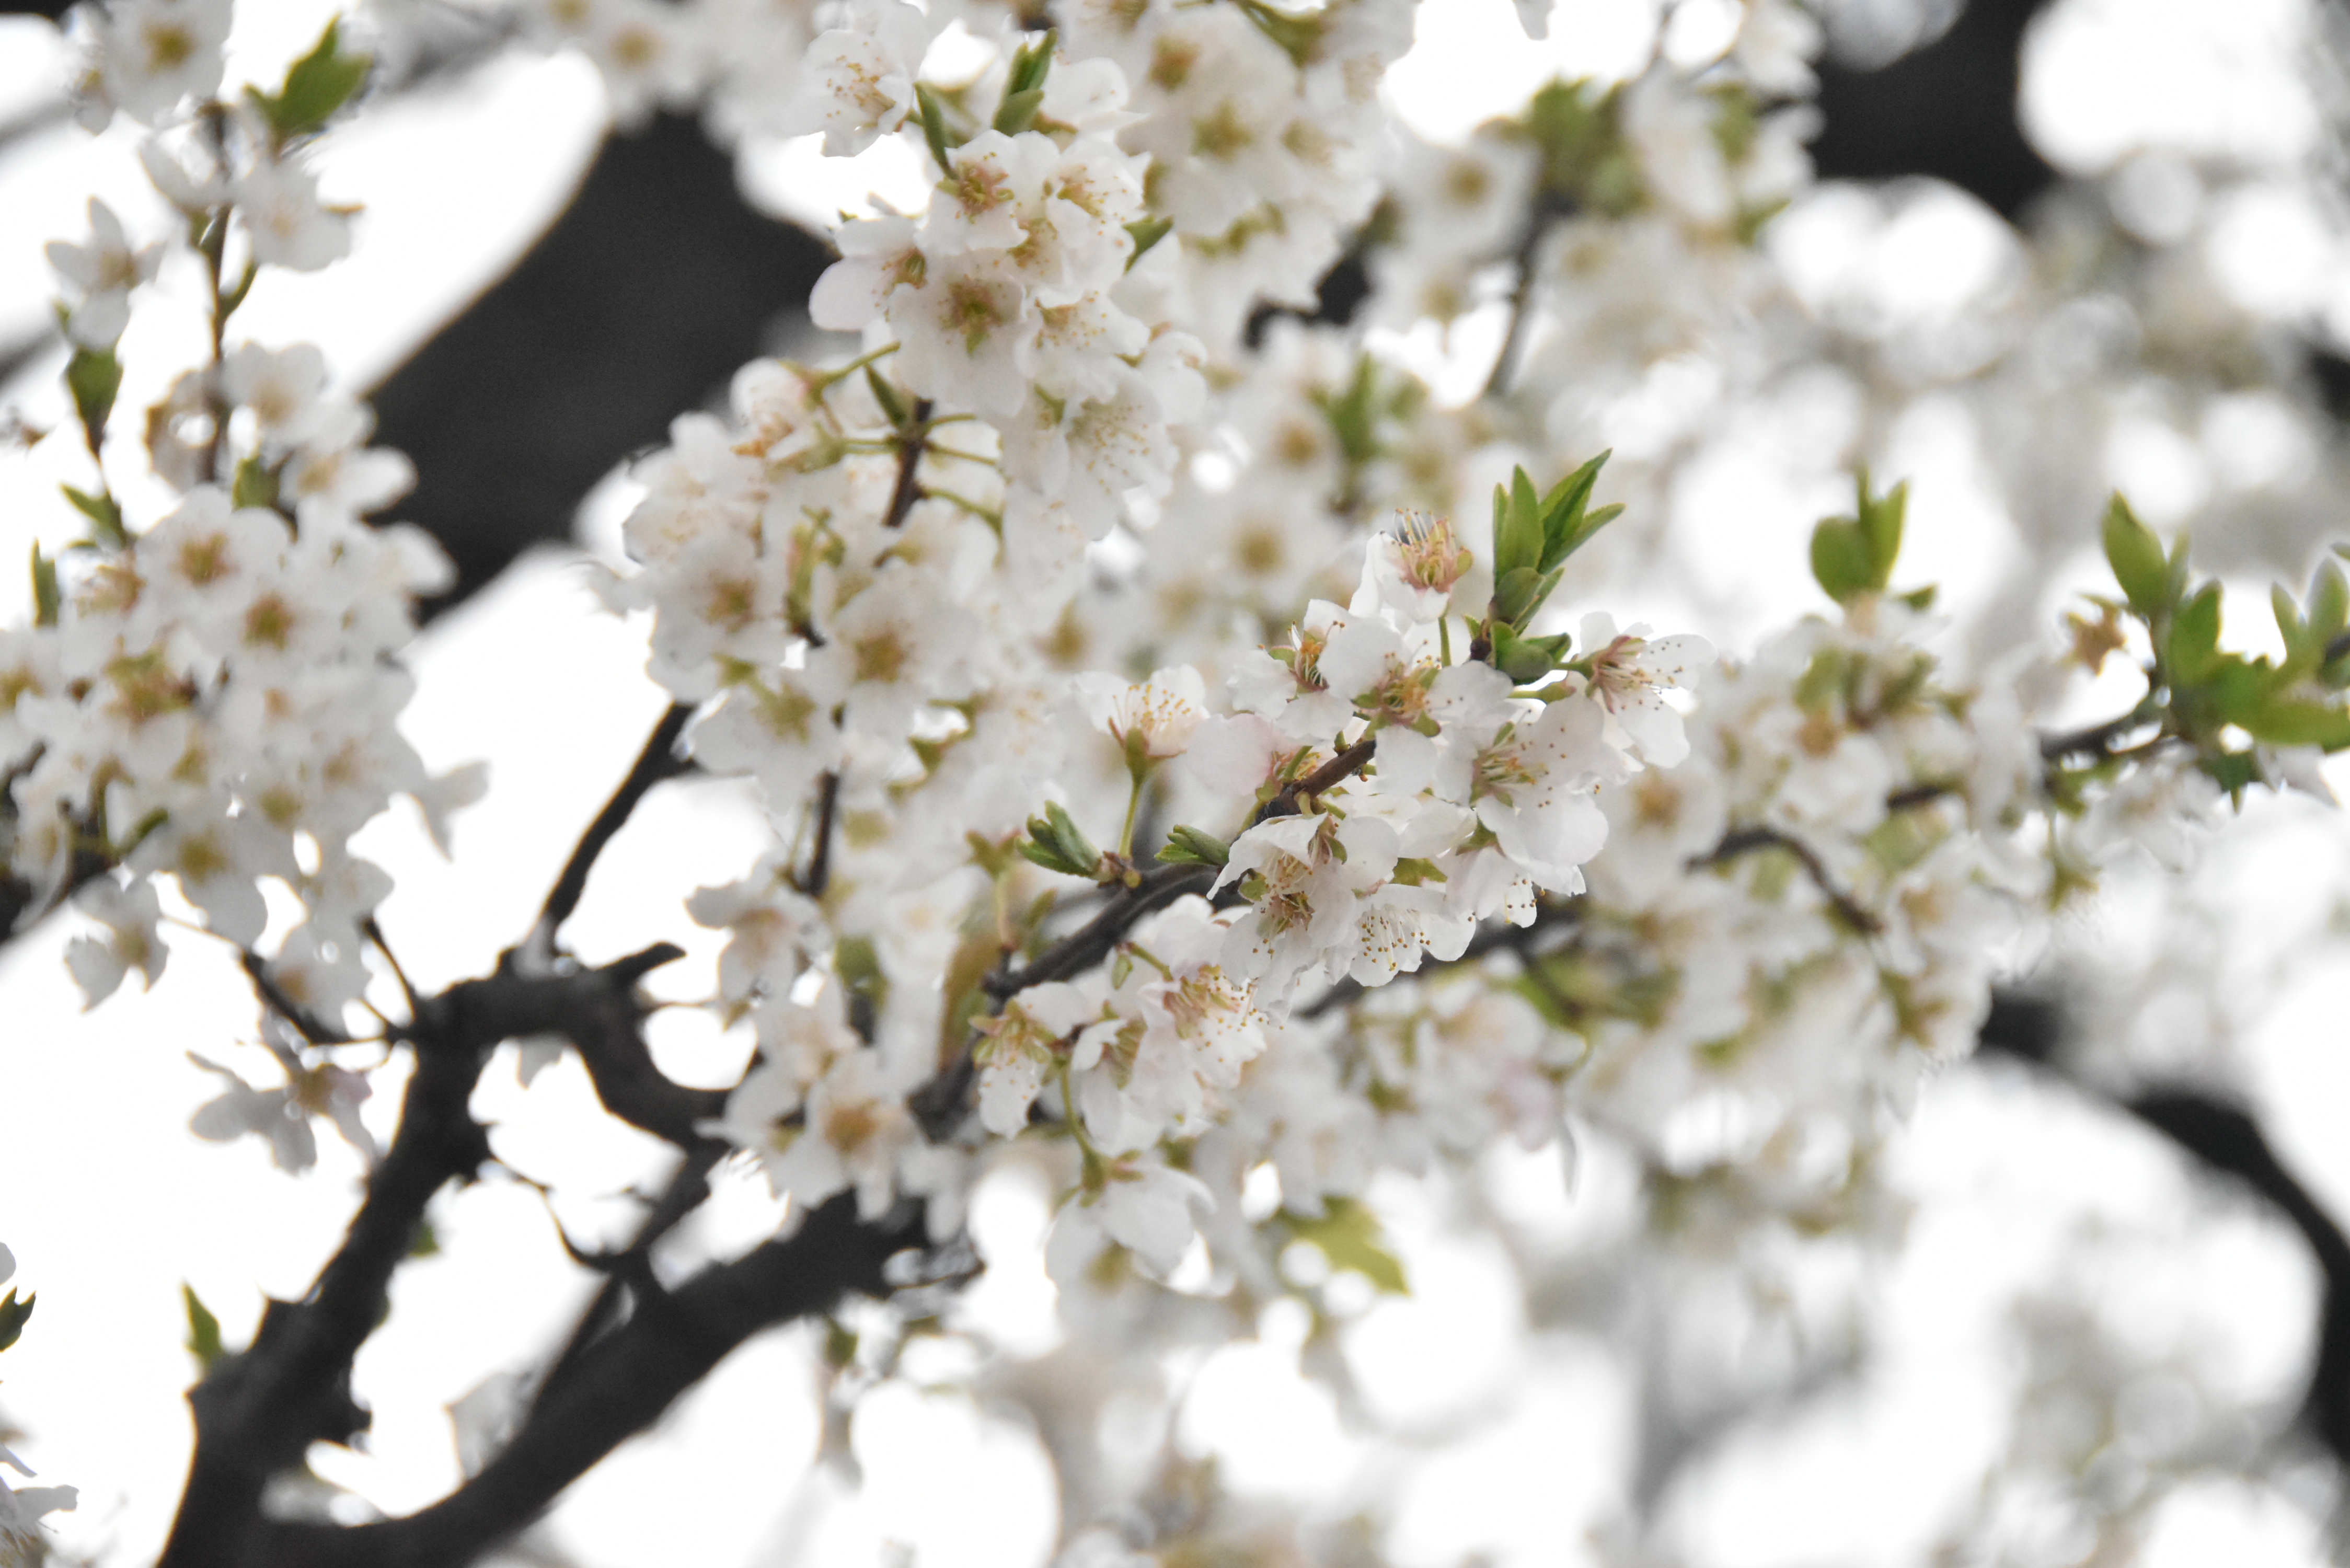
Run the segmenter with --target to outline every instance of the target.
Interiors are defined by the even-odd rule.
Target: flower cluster
[[[2322,750],[2350,748],[2350,587],[2338,569],[2278,601],[2282,659],[2220,651],[2219,595],[2116,502],[2105,537],[2122,596],[2076,625],[2076,664],[2127,648],[2148,676],[2138,708],[2079,736],[2036,737],[2054,660],[1943,661],[1928,592],[1893,589],[1905,493],[1871,491],[1812,535],[1813,573],[1838,612],[1773,631],[1741,658],[1588,607],[1608,578],[1596,460],[1539,489],[1557,451],[1623,424],[1639,439],[1610,484],[1646,500],[1708,400],[1777,362],[1752,347],[1828,337],[1756,235],[1807,177],[1800,145],[1817,28],[1785,0],[1749,0],[1702,70],[1659,59],[1623,84],[1556,83],[1454,148],[1429,146],[1391,125],[1378,85],[1412,35],[1406,0],[1068,0],[1048,33],[993,1],[525,0],[518,30],[597,59],[619,122],[699,104],[726,133],[808,135],[846,159],[892,138],[935,178],[920,209],[844,214],[809,313],[858,351],[743,367],[723,411],[685,414],[643,461],[606,604],[648,614],[650,665],[700,772],[753,781],[771,836],[754,865],[686,905],[724,940],[710,1009],[749,1037],[749,1067],[689,1126],[785,1198],[785,1228],[841,1194],[875,1224],[913,1199],[944,1243],[990,1170],[1034,1158],[1063,1184],[1046,1260],[1073,1316],[1198,1262],[1243,1307],[1298,1285],[1292,1248],[1400,1289],[1364,1201],[1376,1178],[1603,1129],[1648,1173],[1655,1226],[1697,1255],[1768,1230],[1885,1231],[1869,1162],[1930,1071],[1972,1048],[2002,954],[2127,850],[2182,863],[2220,794],[2313,774]],[[399,732],[413,598],[446,586],[446,562],[416,530],[369,524],[412,479],[313,348],[234,342],[228,327],[262,267],[323,267],[351,244],[302,157],[368,71],[333,26],[276,88],[222,98],[226,0],[118,0],[79,12],[82,116],[150,127],[140,157],[185,234],[147,244],[94,202],[86,242],[52,244],[75,414],[95,477],[66,493],[89,537],[34,566],[35,624],[0,630],[0,912],[20,924],[70,900],[84,919],[67,961],[91,1002],[162,971],[176,898],[244,953],[267,1005],[276,1086],[195,1056],[224,1084],[192,1123],[205,1139],[260,1137],[289,1170],[315,1165],[320,1116],[372,1162],[367,1075],[324,1058],[366,992],[386,877],[349,844],[396,794],[415,797],[438,834],[480,775],[430,776]],[[207,274],[213,343],[129,436],[113,418],[126,322],[175,244]],[[1506,316],[1482,398],[1407,368],[1402,336]],[[1349,249],[1375,287],[1360,323],[1319,319],[1318,284]],[[0,1562],[34,1550],[31,1520],[72,1494],[0,1490]],[[139,446],[171,501],[132,516],[117,491]],[[268,882],[302,914],[265,961]],[[1089,1331],[1122,1336],[1143,1309],[1109,1306]]]

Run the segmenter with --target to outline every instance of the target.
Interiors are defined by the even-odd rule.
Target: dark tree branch
[[[822,240],[748,209],[738,192],[732,153],[712,145],[695,119],[660,114],[642,130],[608,140],[567,211],[515,266],[372,392],[380,441],[413,460],[419,481],[398,512],[433,534],[458,566],[457,586],[427,614],[472,593],[534,543],[567,541],[578,501],[624,457],[663,440],[672,418],[703,401],[759,349],[771,321],[800,316],[811,286],[831,258]]]
[[[636,980],[678,950],[663,946],[607,967],[562,976],[529,977],[507,971],[459,985],[428,1002],[401,1032],[417,1057],[391,1147],[369,1178],[365,1198],[342,1243],[304,1300],[269,1303],[251,1346],[217,1363],[189,1396],[198,1427],[196,1450],[178,1518],[161,1561],[161,1568],[233,1568],[244,1563],[260,1523],[260,1498],[269,1477],[297,1465],[311,1441],[345,1442],[368,1423],[348,1388],[352,1358],[385,1314],[392,1272],[404,1258],[430,1200],[448,1180],[466,1177],[490,1156],[484,1131],[467,1106],[488,1054],[501,1040],[578,1022],[591,1012],[618,1013],[634,1028]]]
[[[1781,849],[1794,856],[1840,920],[1858,934],[1874,935],[1881,929],[1881,922],[1836,883],[1825,865],[1807,844],[1777,828],[1765,825],[1730,830],[1711,852],[1691,858],[1689,864],[1690,870],[1720,865],[1741,856],[1766,849]]]
[[[655,785],[689,771],[693,764],[678,753],[677,745],[694,709],[689,704],[675,702],[667,710],[649,737],[627,776],[583,834],[546,898],[528,945],[549,955],[560,928],[577,908],[597,859],[613,836],[623,827],[639,804]]]
[[[649,1297],[628,1322],[583,1352],[567,1380],[546,1390],[521,1431],[482,1471],[443,1501],[407,1518],[353,1528],[275,1521],[258,1525],[238,1568],[446,1568],[465,1563],[525,1527],[572,1482],[629,1437],[646,1428],[739,1345],[765,1328],[830,1308],[847,1293],[885,1294],[884,1265],[891,1256],[923,1241],[923,1210],[910,1202],[872,1225],[858,1221],[855,1194],[842,1194],[814,1210],[794,1237],[764,1244],[736,1262],[708,1268],[673,1292]]]
[[[2246,1110],[2199,1090],[2175,1084],[2124,1096],[2106,1096],[2069,1069],[2063,1059],[2065,1022],[2061,1006],[2049,999],[1998,991],[1979,1037],[1981,1049],[2025,1061],[2082,1091],[2106,1099],[2157,1129],[2210,1170],[2244,1182],[2293,1226],[2307,1243],[2324,1281],[2316,1350],[2299,1417],[2341,1464],[2350,1465],[2350,1238],[2274,1154],[2257,1122]]]
[[[650,1273],[651,1249],[709,1195],[708,1177],[732,1147],[712,1137],[688,1150],[623,1253],[598,1262],[608,1276],[567,1343],[537,1381],[534,1408],[570,1377],[589,1349],[612,1324],[619,1321],[632,1292],[650,1293],[658,1288]]]
[[[841,779],[837,769],[826,771],[820,779],[813,834],[814,843],[808,867],[799,882],[799,890],[809,898],[821,898],[828,887],[830,858]]]
[[[932,401],[926,398],[915,400],[905,427],[901,431],[897,471],[891,497],[883,519],[886,529],[900,528],[921,494],[916,480],[919,467],[928,443]]]

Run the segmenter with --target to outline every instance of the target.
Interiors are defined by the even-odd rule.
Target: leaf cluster
[[[341,47],[338,18],[329,21],[320,39],[307,54],[291,65],[280,88],[272,94],[249,87],[245,94],[268,124],[276,147],[281,150],[297,139],[317,132],[359,92],[372,65],[371,55],[347,51]]]
[[[1874,493],[1866,466],[1856,471],[1855,514],[1825,518],[1814,528],[1809,560],[1815,581],[1839,606],[1848,607],[1863,597],[1887,594],[1902,542],[1907,502],[1907,482],[1882,494]],[[1914,607],[1923,609],[1932,601],[1931,587],[1901,597]]]
[[[1026,836],[1016,845],[1021,856],[1045,869],[1093,880],[1100,875],[1104,856],[1059,803],[1049,803],[1045,815],[1029,819]]]
[[[2205,772],[2235,794],[2262,776],[2254,748],[2315,746],[2331,753],[2350,745],[2350,582],[2335,557],[2320,563],[2300,601],[2281,583],[2271,593],[2272,608],[2284,649],[2282,659],[2250,657],[2220,648],[2224,593],[2218,580],[2197,580],[2189,567],[2188,538],[2183,532],[2168,550],[2118,493],[2110,502],[2101,527],[2105,555],[2125,598],[2116,608],[2141,624],[2149,648],[2147,707],[2161,719],[2162,733],[2192,745]]]
[[[1539,494],[1523,467],[1515,468],[1510,485],[1496,485],[1493,501],[1493,590],[1487,618],[1478,632],[1492,663],[1518,683],[1535,682],[1557,669],[1566,658],[1571,639],[1565,633],[1538,638],[1527,635],[1533,620],[1562,579],[1565,561],[1624,510],[1619,504],[1592,509],[1589,504],[1599,472],[1610,453],[1602,452],[1544,494]]]
[[[1555,80],[1537,92],[1510,130],[1534,144],[1541,160],[1537,192],[1549,204],[1620,218],[1646,204],[1647,193],[1636,157],[1624,132],[1622,86],[1601,87],[1586,79]]]

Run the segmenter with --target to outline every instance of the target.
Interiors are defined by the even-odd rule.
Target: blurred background
[[[1199,1281],[1197,1343],[1162,1370],[1173,1397],[1118,1386],[1060,1330],[1036,1251],[1055,1196],[1041,1168],[1007,1167],[981,1193],[972,1230],[990,1269],[931,1333],[860,1308],[861,1359],[828,1368],[811,1324],[766,1335],[574,1490],[514,1562],[1035,1565],[1135,1476],[1214,1521],[1236,1562],[1429,1564],[2314,1563],[2327,1561],[2350,1440],[2350,834],[2321,801],[2258,796],[2186,878],[2125,875],[2043,948],[2021,952],[1978,1059],[1929,1084],[1858,1214],[1804,1231],[1744,1222],[1734,1187],[1638,1165],[1592,1130],[1571,1163],[1501,1149],[1477,1168],[1373,1194],[1412,1291],[1382,1295],[1360,1274],[1317,1282],[1336,1333],[1275,1309],[1232,1344]],[[2342,135],[2350,10],[2317,0],[1821,0],[1816,90],[1791,84],[1816,176],[1759,235],[1787,315],[1748,338],[1658,331],[1590,379],[1574,426],[1618,453],[1609,479],[1633,508],[1581,597],[1735,650],[1818,603],[1802,544],[1860,458],[1913,487],[1906,577],[1944,585],[1945,653],[1962,665],[2055,633],[2062,610],[2101,580],[2094,521],[2114,486],[2254,602],[2350,531],[2350,224]],[[461,569],[411,657],[421,688],[405,726],[434,769],[486,758],[494,785],[442,861],[413,820],[385,818],[360,845],[399,881],[381,921],[421,985],[478,972],[515,934],[665,701],[642,674],[643,628],[596,609],[578,562],[615,551],[627,464],[756,352],[824,352],[802,311],[837,214],[874,189],[918,203],[920,169],[894,143],[849,162],[755,135],[723,149],[679,115],[619,133],[594,64],[526,44],[511,18],[403,0],[374,13],[384,64],[367,111],[315,155],[328,197],[364,206],[355,254],[320,275],[267,275],[238,322],[258,342],[315,341],[421,476],[398,514],[432,530]],[[184,1281],[241,1344],[268,1294],[298,1295],[340,1232],[362,1168],[333,1139],[306,1179],[278,1173],[259,1144],[199,1144],[186,1118],[219,1087],[189,1050],[261,1074],[252,998],[232,954],[183,940],[156,991],[81,1015],[56,920],[0,950],[0,1232],[43,1304],[0,1389],[5,1439],[83,1501],[52,1523],[76,1559],[140,1562],[162,1538],[187,1454]],[[533,1082],[494,1066],[477,1102],[504,1169],[442,1203],[358,1376],[377,1419],[366,1453],[319,1448],[309,1505],[349,1518],[416,1508],[458,1479],[462,1409],[556,1337],[593,1285],[558,1245],[618,1229],[660,1150],[596,1114],[583,1074],[567,1061]],[[73,51],[48,16],[0,16],[0,561],[72,536],[55,485],[71,477],[45,241],[80,236],[95,192],[142,236],[165,225],[126,124],[91,138],[65,101]],[[1742,25],[1736,0],[1558,0],[1546,41],[1525,39],[1508,0],[1429,0],[1388,91],[1417,137],[1451,146],[1549,81],[1703,67]],[[679,1000],[707,993],[718,942],[679,917],[685,893],[739,874],[764,831],[747,795],[704,781],[658,794],[599,867],[572,935],[589,961],[671,938],[694,950],[656,979]],[[1497,300],[1450,323],[1381,322],[1369,341],[1455,404],[1475,397],[1502,337]],[[124,339],[124,407],[150,404],[198,350],[197,278],[167,274]],[[229,79],[269,80],[315,39],[334,5],[254,0],[238,18]],[[674,1268],[746,1247],[775,1217],[756,1179],[737,1178],[675,1242]],[[653,1023],[664,1068],[694,1084],[731,1083],[744,1047],[683,1007]],[[1344,322],[1364,286],[1360,255],[1325,280],[1323,317]]]

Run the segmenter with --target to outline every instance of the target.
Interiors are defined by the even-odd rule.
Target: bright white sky
[[[282,1177],[257,1144],[201,1145],[185,1122],[216,1082],[185,1059],[192,1048],[264,1077],[248,992],[228,953],[184,932],[161,986],[83,1016],[61,963],[61,920],[0,954],[8,1033],[0,1043],[0,1231],[43,1305],[5,1366],[7,1408],[45,1478],[84,1489],[62,1539],[124,1563],[150,1557],[169,1521],[188,1449],[179,1283],[191,1281],[241,1344],[268,1294],[299,1294],[341,1231],[359,1167],[331,1135],[309,1179]],[[1687,1546],[1710,1565],[1879,1560],[1961,1504],[1995,1441],[1999,1301],[2065,1255],[2064,1217],[2108,1206],[2126,1225],[2199,1204],[2148,1138],[2002,1079],[1961,1075],[1930,1092],[1901,1158],[1926,1215],[1892,1279],[1879,1368],[1851,1398],[1784,1433],[1756,1434],[1700,1469]],[[673,1561],[681,1539],[701,1563],[876,1563],[885,1540],[913,1545],[923,1568],[1038,1563],[1054,1528],[1049,1480],[1031,1438],[956,1399],[888,1388],[858,1415],[861,1493],[806,1469],[819,1416],[797,1334],[749,1346],[653,1437],[629,1445],[556,1511],[554,1530],[594,1568]],[[376,826],[366,846],[400,881],[382,921],[411,971],[430,986],[478,971],[527,925],[537,898],[663,703],[643,675],[641,632],[594,610],[575,566],[539,560],[443,621],[415,650],[421,693],[403,725],[434,767],[488,758],[494,791],[459,823],[456,866],[440,862],[405,814]],[[1401,1487],[1397,1554],[1433,1568],[1482,1545],[1506,1563],[1555,1563],[1623,1487],[1628,1394],[1620,1370],[1589,1343],[1545,1344],[1530,1376],[1503,1260],[1446,1231],[1430,1196],[1398,1183],[1378,1193],[1419,1293],[1370,1310],[1349,1344],[1375,1407],[1418,1422],[1483,1408],[1475,1437]],[[328,193],[367,204],[358,254],[317,278],[266,277],[238,324],[260,341],[317,340],[354,385],[376,377],[555,213],[601,131],[600,91],[586,66],[564,59],[504,65],[475,88],[378,111],[323,151]],[[532,1187],[496,1179],[438,1206],[443,1256],[402,1273],[391,1323],[361,1356],[359,1391],[378,1411],[369,1456],[318,1449],[317,1467],[397,1512],[430,1501],[456,1479],[443,1405],[541,1352],[585,1296]],[[2037,43],[2032,110],[2048,145],[2085,171],[2149,146],[2225,146],[2252,162],[2290,161],[2317,129],[2286,74],[2307,16],[2299,0],[2211,8],[2188,0],[2070,0]],[[1419,45],[1390,78],[1399,108],[1427,136],[1452,139],[1555,74],[1622,76],[1647,59],[1658,26],[1651,0],[1561,0],[1550,44],[1528,45],[1504,0],[1429,0]],[[1263,1341],[1199,1364],[1180,1434],[1240,1487],[1370,1499],[1389,1490],[1390,1463],[1342,1436],[1326,1397],[1294,1376],[1298,1324],[1271,1319]],[[707,990],[713,950],[678,912],[684,892],[736,875],[758,839],[743,800],[701,786],[660,794],[606,858],[571,936],[590,960],[677,938],[694,954],[657,979],[674,996]],[[2221,1347],[2245,1388],[2286,1387],[2313,1289],[2305,1262],[2255,1215],[2180,1240],[2210,1251],[2203,1297],[2168,1303],[2144,1332]],[[501,1063],[476,1101],[511,1165],[565,1191],[554,1211],[583,1243],[622,1222],[612,1195],[643,1168],[648,1142],[600,1118],[576,1066],[552,1068],[525,1096]],[[164,221],[131,163],[124,128],[95,141],[64,127],[0,154],[0,311],[24,311],[47,290],[40,242],[79,234],[91,192],[151,233]],[[1886,287],[1956,291],[2009,242],[1980,211],[1955,198],[1868,233],[1830,199],[1789,228],[1835,291],[1872,267]],[[2350,1213],[2350,1147],[2335,1136],[2347,1082],[2320,1024],[2339,1017],[2339,983],[2293,993],[2253,1054],[2288,1151]],[[973,1324],[1019,1347],[1050,1344],[1051,1290],[1031,1258],[1047,1212],[1042,1182],[1014,1171],[983,1195],[974,1223],[993,1270],[964,1303]],[[1915,565],[1964,590],[1993,520],[1970,450],[1927,420],[1911,435],[1921,483]],[[2308,1521],[2265,1496],[2208,1489],[2165,1526],[2154,1562],[2314,1563]],[[2282,186],[2242,220],[2241,254],[2302,257],[2289,269],[2241,262],[2245,290],[2284,289],[2281,310],[2350,299],[2326,233]],[[1570,1203],[1552,1162],[1497,1155],[1489,1174],[1499,1202],[1563,1235],[1608,1223],[1625,1178],[1595,1155]],[[858,200],[889,150],[842,170],[801,146],[760,150],[745,165],[751,189],[816,220]],[[47,451],[0,463],[0,562],[68,535],[53,491],[71,460]],[[161,395],[163,366],[188,362],[195,317],[184,277],[181,309],[142,309],[125,345],[127,408]],[[315,36],[331,5],[276,0],[239,24],[246,75],[265,77]],[[656,1030],[665,1066],[699,1083],[725,1083],[742,1051],[681,1012]],[[1799,559],[1714,556],[1762,616],[1804,603]],[[1712,481],[1745,518],[1775,505],[1806,526],[1812,505],[1731,462]],[[721,1195],[702,1243],[743,1246],[769,1214],[759,1191],[739,1182]],[[35,29],[0,23],[0,113],[33,92]],[[47,368],[0,395],[44,423],[61,412]],[[1701,48],[1715,0],[1690,0],[1674,45]],[[1673,418],[1670,378],[1631,418]],[[386,1074],[372,1120],[387,1133],[399,1084]],[[0,572],[0,616],[18,614],[24,588]]]

